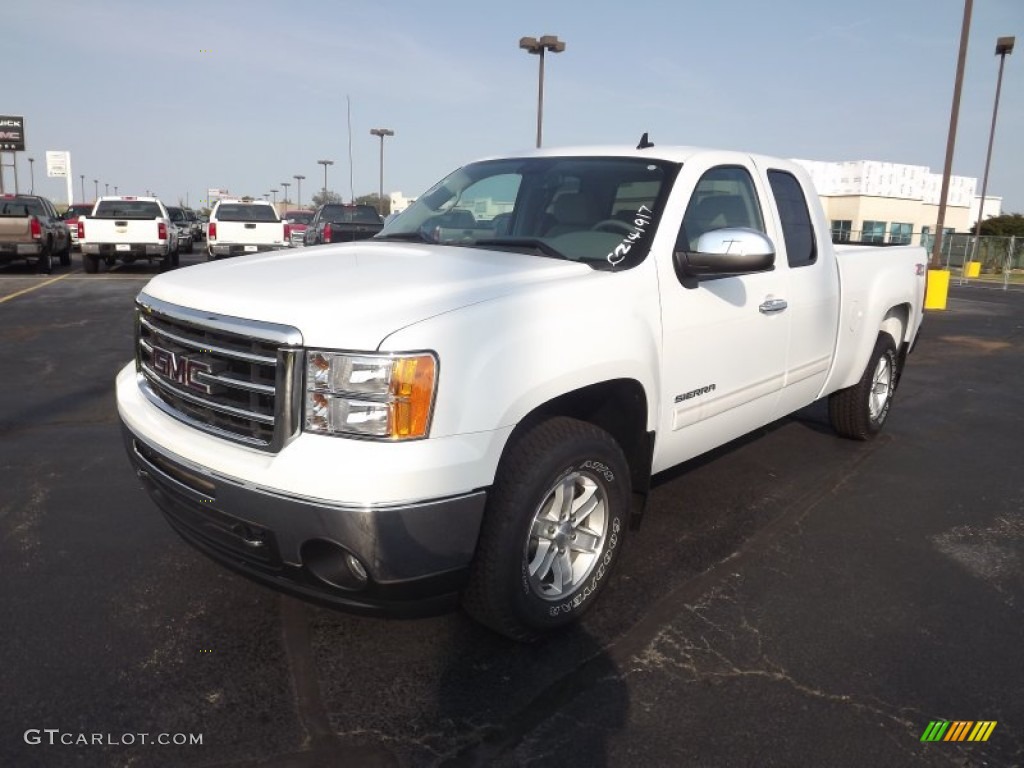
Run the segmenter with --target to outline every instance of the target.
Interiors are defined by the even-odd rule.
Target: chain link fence
[[[1024,237],[1004,236],[983,236],[976,238],[967,232],[943,236],[941,251],[941,262],[962,284],[974,280],[1003,283],[1004,287],[1013,284],[1024,285]],[[920,239],[930,254],[934,242],[930,236],[925,235]]]

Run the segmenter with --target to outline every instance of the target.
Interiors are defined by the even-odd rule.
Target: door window
[[[726,228],[744,227],[764,232],[763,218],[752,178],[745,168],[738,166],[720,166],[709,170],[699,179],[686,210],[676,246],[676,250],[695,251],[699,237],[709,231]]]

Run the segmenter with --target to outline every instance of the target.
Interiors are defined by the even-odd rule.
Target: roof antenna
[[[654,143],[649,140],[648,136],[648,132],[644,132],[641,138],[639,143],[636,148],[639,150],[646,149],[654,146]]]

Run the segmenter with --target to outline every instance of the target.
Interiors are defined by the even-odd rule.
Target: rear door
[[[794,412],[817,399],[823,387],[833,359],[838,329],[840,299],[837,266],[831,247],[830,235],[824,228],[824,218],[811,182],[797,169],[772,167],[770,163],[763,169],[771,190],[770,201],[775,209],[782,235],[776,241],[777,263],[785,263],[788,268],[787,309],[791,326],[786,354],[786,377],[779,405],[779,415]]]
[[[735,276],[680,278],[670,256],[657,259],[662,306],[663,340],[660,420],[654,465],[655,472],[697,455],[773,420],[784,379],[789,316],[782,308],[789,274],[784,261],[772,271]],[[691,250],[702,233],[728,227],[748,227],[767,233],[775,240],[774,215],[764,203],[766,191],[751,162],[730,154],[728,162],[715,162],[716,154],[699,155],[682,166],[675,190],[693,190],[678,203],[686,207],[674,248]]]

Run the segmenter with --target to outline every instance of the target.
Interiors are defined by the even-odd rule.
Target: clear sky
[[[208,187],[228,188],[232,194],[261,195],[302,173],[304,201],[324,183],[319,159],[334,159],[327,185],[345,197],[376,192],[380,141],[368,133],[374,126],[394,129],[385,146],[385,190],[415,196],[458,165],[482,156],[529,148],[535,141],[538,59],[517,48],[520,36],[559,35],[568,49],[546,59],[544,145],[618,143],[634,145],[645,130],[656,143],[710,146],[817,160],[874,160],[923,165],[942,173],[964,0],[705,0],[631,0],[517,0],[513,3],[404,0],[179,0],[165,4],[146,0],[6,0],[1,11],[5,77],[0,92],[0,114],[25,115],[27,151],[18,155],[21,188],[28,187],[28,156],[34,156],[36,191],[64,202],[65,181],[45,178],[45,150],[70,150],[77,201],[84,173],[87,199],[93,199],[93,178],[125,194],[154,190],[164,199],[200,205]],[[999,63],[994,51],[997,36],[1017,36],[1017,51],[1007,57],[988,194],[1004,197],[1003,211],[1024,212],[1024,0],[975,0],[953,174],[982,178]],[[351,167],[346,99],[351,99]]]

